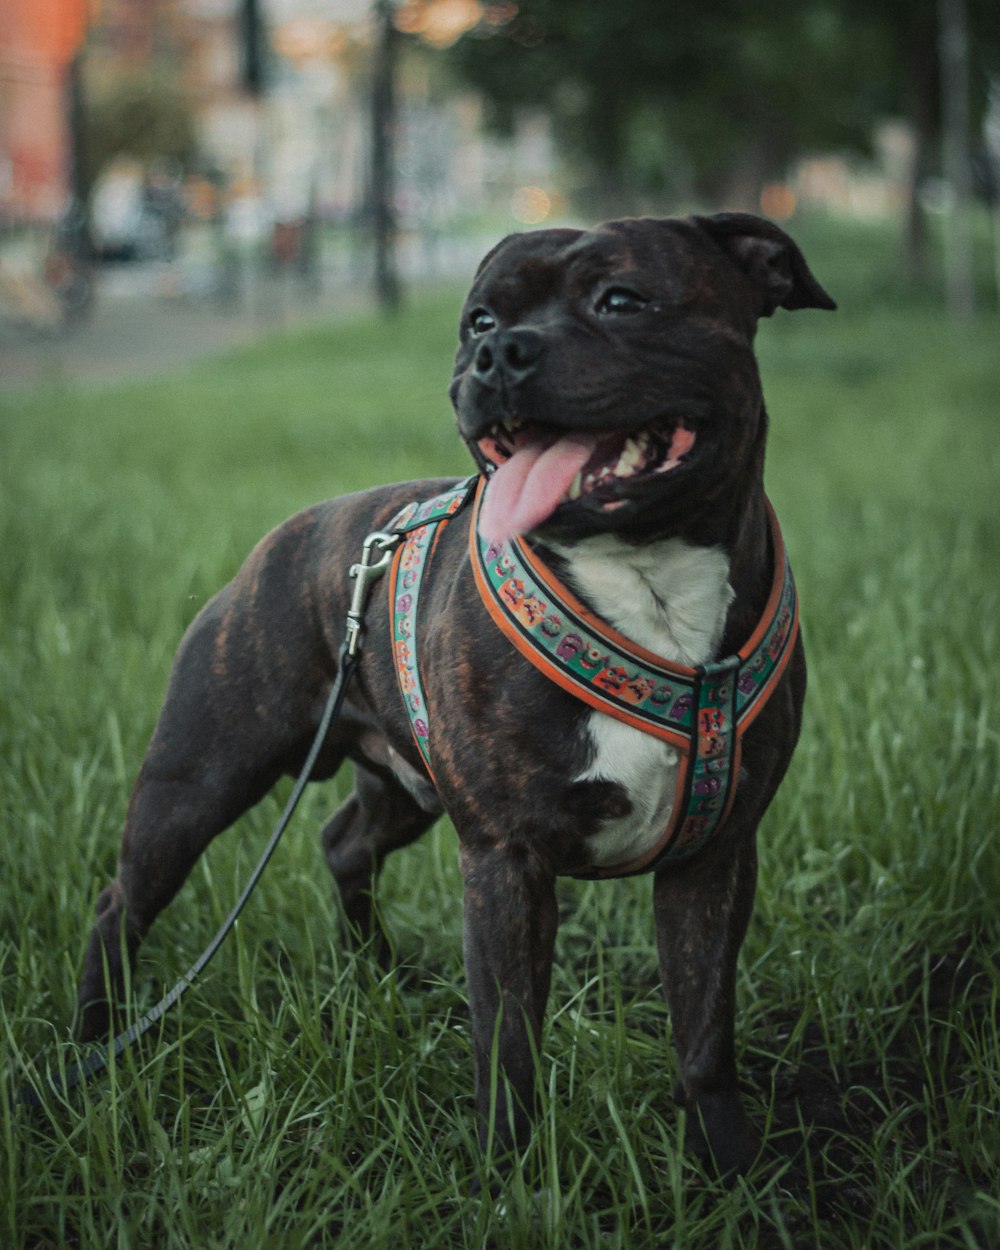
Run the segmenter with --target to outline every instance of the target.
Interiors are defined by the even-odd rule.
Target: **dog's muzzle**
[[[583,501],[608,513],[621,507],[656,479],[681,470],[696,447],[696,433],[681,421],[650,424],[637,431],[596,432],[556,430],[512,417],[492,427],[485,435],[469,443],[475,458],[490,481],[480,518],[480,527],[486,537],[502,541],[515,534],[525,533],[547,520],[559,507]]]

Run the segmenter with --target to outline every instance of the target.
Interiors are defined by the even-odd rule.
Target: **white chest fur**
[[[556,548],[568,563],[572,581],[599,616],[632,641],[670,661],[692,666],[715,657],[734,592],[728,582],[729,560],[720,549],[695,547],[675,538],[641,550],[604,535],[584,541],[572,549]],[[673,806],[679,762],[675,747],[596,710],[586,721],[592,758],[577,780],[604,780],[622,785],[631,803],[630,815],[607,822],[588,845],[589,859],[596,866],[610,866],[630,861],[654,846],[666,827]]]

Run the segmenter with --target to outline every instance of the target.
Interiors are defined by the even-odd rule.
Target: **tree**
[[[104,92],[94,94],[85,113],[85,139],[83,147],[87,165],[85,184],[88,190],[105,165],[117,155],[131,155],[145,162],[160,158],[172,160],[183,166],[191,163],[197,151],[194,118],[189,104],[174,86],[157,74],[134,75],[118,82]]]
[[[925,254],[925,226],[918,189],[940,163],[941,77],[938,0],[720,0],[708,5],[692,0],[525,0],[516,4],[486,1],[483,21],[447,53],[454,72],[485,95],[495,124],[504,126],[522,106],[544,107],[551,114],[562,149],[588,171],[587,196],[605,210],[659,193],[754,208],[761,183],[780,176],[797,155],[820,150],[869,151],[874,125],[880,117],[903,116],[909,121],[916,143],[907,231],[909,256],[917,267]],[[970,38],[970,119],[974,131],[982,120],[991,76],[1000,73],[1000,7],[995,0],[966,0]]]
[[[502,125],[523,105],[544,106],[551,113],[562,147],[581,161],[604,208],[647,194],[696,195],[751,206],[762,182],[781,174],[791,157],[807,147],[860,147],[868,144],[868,122],[883,90],[875,67],[882,50],[879,31],[863,21],[846,21],[837,5],[821,0],[718,0],[709,7],[695,0],[573,0],[522,0],[518,5],[486,6],[486,19],[448,54],[457,73],[487,96],[495,123]],[[490,20],[491,7],[509,14],[509,21]]]
[[[939,0],[939,55],[941,70],[943,169],[952,191],[953,201],[946,241],[946,286],[949,310],[955,316],[966,318],[972,315],[975,302],[975,286],[970,213],[972,189],[969,112],[970,108],[968,32],[965,0]]]
[[[401,297],[395,253],[394,168],[393,136],[396,124],[396,99],[395,78],[397,37],[393,21],[394,10],[391,0],[376,0],[372,80],[371,119],[371,181],[370,192],[374,250],[376,299],[382,311],[392,313],[399,307]]]

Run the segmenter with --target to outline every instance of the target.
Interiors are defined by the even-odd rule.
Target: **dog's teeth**
[[[567,499],[572,500],[580,498],[583,488],[582,470],[576,474],[567,491]]]
[[[622,477],[634,475],[644,462],[645,452],[641,437],[628,439],[613,471],[614,476]]]

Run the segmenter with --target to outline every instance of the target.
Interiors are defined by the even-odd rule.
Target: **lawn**
[[[161,380],[116,387],[34,390],[0,397],[0,1245],[7,1247],[483,1247],[983,1247],[1000,1245],[1000,676],[998,316],[957,328],[895,277],[893,239],[876,229],[809,221],[796,231],[840,312],[781,313],[761,327],[759,349],[772,423],[768,480],[797,572],[811,669],[806,726],[792,769],[762,829],[759,900],[741,962],[739,1047],[749,1109],[766,1142],[755,1173],[725,1193],[681,1156],[667,1013],[659,995],[647,881],[560,885],[563,920],[543,1055],[544,1115],[520,1183],[497,1203],[468,1196],[481,1171],[473,1136],[455,834],[445,822],[387,867],[382,904],[408,976],[382,978],[368,958],[344,953],[316,834],[350,778],[312,788],[239,926],[196,990],[107,1076],[36,1111],[8,1106],[30,1057],[67,1065],[74,989],[96,894],[113,871],[121,819],[182,629],[264,531],[307,502],[384,480],[466,470],[446,399],[458,293],[424,295],[391,324],[365,319],[299,331]],[[147,1007],[200,953],[239,891],[287,793],[286,785],[213,846],[144,946],[134,994]]]

